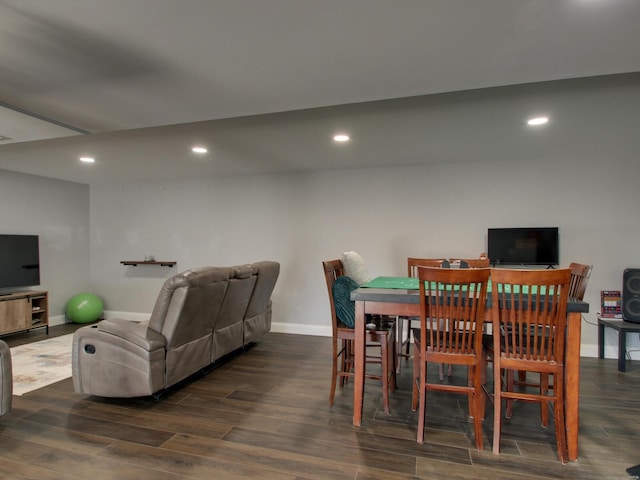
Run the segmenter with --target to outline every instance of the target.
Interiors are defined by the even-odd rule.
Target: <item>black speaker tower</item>
[[[636,323],[640,323],[640,268],[629,268],[624,270],[623,275],[623,286],[621,302],[622,302],[622,315],[624,321]]]

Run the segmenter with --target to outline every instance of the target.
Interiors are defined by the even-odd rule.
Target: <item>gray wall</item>
[[[428,165],[396,168],[378,168],[117,185],[93,187],[91,191],[92,245],[92,279],[111,311],[149,313],[163,279],[174,271],[158,267],[123,267],[119,261],[154,254],[157,258],[179,262],[174,272],[205,264],[233,264],[265,259],[281,261],[283,270],[274,295],[274,329],[306,333],[328,334],[328,300],[321,270],[321,260],[338,257],[343,250],[357,250],[365,257],[373,274],[404,275],[407,256],[475,256],[486,249],[486,228],[517,226],[559,226],[562,264],[567,266],[572,261],[595,264],[586,298],[592,310],[584,319],[583,354],[596,355],[596,314],[600,289],[620,289],[623,268],[640,264],[640,221],[638,216],[640,167],[636,116],[640,108],[638,77],[605,79],[494,89],[441,96],[429,124],[445,118],[449,128],[441,130],[437,150],[425,144]],[[504,120],[502,113],[512,112],[514,104],[521,104],[524,116],[531,105],[542,105],[553,113],[551,124],[539,130],[513,129],[513,124],[524,119]],[[611,332],[607,354],[612,356],[616,339]],[[491,116],[485,118],[479,111],[485,105]],[[381,110],[372,120],[385,118]]]
[[[372,274],[403,275],[407,256],[475,256],[486,249],[486,228],[517,226],[559,226],[562,263],[593,263],[594,269],[586,297],[592,311],[583,318],[583,355],[596,355],[596,318],[600,290],[621,289],[622,269],[640,265],[640,220],[638,215],[640,167],[640,137],[637,133],[640,92],[636,78],[600,80],[583,88],[580,82],[545,84],[541,94],[535,85],[442,96],[429,125],[446,116],[448,128],[441,130],[437,149],[425,144],[426,165],[394,168],[379,168],[92,186],[90,192],[91,243],[91,285],[103,297],[109,314],[133,317],[148,317],[163,279],[176,272],[200,265],[227,265],[269,259],[282,262],[282,273],[274,294],[274,330],[327,335],[329,310],[320,261],[338,257],[343,250],[358,250],[367,261]],[[80,206],[74,201],[62,202],[65,183],[34,178],[32,182],[50,185],[55,200],[26,184],[20,195],[29,201],[29,212],[43,208],[65,211],[40,218],[81,241],[81,226],[70,229],[66,224]],[[523,116],[532,104],[543,104],[553,112],[552,124],[539,130],[504,128],[523,118],[506,122],[502,114],[513,109],[514,103],[522,105]],[[75,292],[86,278],[86,262],[75,260],[79,271],[70,271],[68,261],[59,261],[54,270],[64,272]],[[119,261],[140,259],[149,254],[178,262],[177,268],[122,266]],[[77,245],[79,254],[69,251],[66,259],[87,258],[88,245]],[[608,356],[615,355],[615,332],[609,332]],[[489,105],[490,117],[477,114],[482,105]],[[0,202],[12,199],[1,185]],[[638,338],[632,338],[629,346],[638,350]],[[83,210],[81,225],[86,226],[87,213]],[[19,214],[10,225],[16,228]],[[42,228],[30,223],[32,231]]]
[[[274,296],[276,329],[307,333],[327,333],[329,310],[320,261],[338,257],[343,250],[358,250],[368,262],[371,274],[404,275],[407,256],[475,256],[486,249],[486,228],[506,226],[560,226],[561,264],[573,261],[595,264],[586,299],[592,306],[592,313],[585,316],[584,333],[585,354],[595,355],[596,331],[594,327],[601,289],[620,289],[622,269],[633,264],[640,265],[635,240],[640,232],[634,210],[639,196],[636,190],[618,188],[618,178],[639,178],[639,167],[628,162],[569,160],[511,165],[498,162],[283,175],[99,188],[92,190],[92,219],[94,226],[92,250],[93,279],[97,290],[106,297],[108,307],[119,311],[150,312],[163,278],[170,274],[169,269],[157,267],[123,267],[118,261],[153,254],[160,259],[178,261],[177,271],[205,264],[226,265],[271,258],[282,263],[282,272]]]
[[[90,249],[89,187],[86,185],[0,170],[0,233],[11,234],[39,234],[41,274],[41,285],[35,288],[49,291],[50,322],[54,324],[65,323],[64,308],[67,300],[74,294],[91,289],[90,280]]]

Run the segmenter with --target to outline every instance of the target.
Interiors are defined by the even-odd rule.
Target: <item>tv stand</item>
[[[48,291],[23,291],[7,294],[0,296],[0,335],[4,335],[26,331],[38,328],[45,327],[48,335],[49,322],[48,321]]]

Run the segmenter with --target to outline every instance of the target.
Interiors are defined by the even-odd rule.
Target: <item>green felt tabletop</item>
[[[379,276],[360,286],[366,288],[397,289],[415,290],[419,289],[419,282],[417,278],[407,277],[395,277]],[[486,290],[491,293],[491,281],[490,279]],[[522,293],[527,294],[529,289],[524,285]],[[511,293],[508,289],[506,293]],[[518,289],[513,293],[518,293]],[[535,294],[536,290],[531,293]]]
[[[418,289],[419,287],[418,279],[410,277],[391,277],[379,276],[362,285],[362,287],[371,288],[379,288],[402,289]]]

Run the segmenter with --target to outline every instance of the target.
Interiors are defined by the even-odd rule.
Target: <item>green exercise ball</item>
[[[68,318],[75,323],[88,323],[95,322],[102,315],[103,309],[103,303],[100,297],[91,293],[81,293],[74,296],[67,302],[65,310]]]

